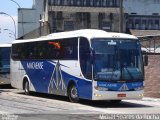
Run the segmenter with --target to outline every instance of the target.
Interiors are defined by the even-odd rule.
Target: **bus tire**
[[[68,96],[70,101],[75,103],[79,102],[78,92],[77,88],[75,84],[71,84],[69,87],[68,92]]]
[[[29,83],[28,80],[25,80],[24,83],[24,91],[26,95],[29,95],[30,93],[29,87]]]

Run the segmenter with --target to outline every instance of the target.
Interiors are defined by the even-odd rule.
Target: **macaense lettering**
[[[31,62],[27,63],[27,68],[30,69],[43,69],[43,62]]]

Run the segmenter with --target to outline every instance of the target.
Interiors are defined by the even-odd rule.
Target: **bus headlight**
[[[139,91],[139,90],[143,90],[145,88],[142,86],[140,87],[134,88],[134,90]]]
[[[102,97],[102,95],[100,94],[94,94],[96,98],[97,97]]]
[[[103,91],[108,91],[108,88],[101,87],[96,86],[94,87],[96,90]]]
[[[143,94],[139,94],[139,97],[143,97],[144,95]]]

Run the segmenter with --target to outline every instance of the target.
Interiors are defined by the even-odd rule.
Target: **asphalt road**
[[[160,119],[160,99],[145,98],[142,100],[125,100],[118,104],[112,104],[108,101],[95,101],[81,100],[80,103],[70,103],[67,97],[49,95],[37,93],[32,93],[30,96],[24,95],[24,91],[20,90],[14,89],[9,86],[0,86],[0,120],[54,120],[84,120],[93,119],[91,120],[105,119],[109,120],[110,119],[134,119],[139,117],[139,119],[144,117],[153,119]],[[144,115],[148,115],[150,116],[145,117]],[[135,116],[137,115],[143,115],[143,116]]]

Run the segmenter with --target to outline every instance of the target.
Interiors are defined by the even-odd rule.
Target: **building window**
[[[90,6],[92,7],[93,6],[93,2],[95,1],[91,0],[90,1]]]
[[[135,22],[135,29],[140,29],[140,19],[136,19]]]
[[[138,13],[131,13],[132,15],[136,15]]]
[[[61,0],[61,3],[59,3],[63,6],[64,5],[64,1],[66,0]]]
[[[131,19],[129,19],[127,23],[127,29],[132,29],[133,27],[133,20]]]
[[[119,0],[49,0],[48,3],[49,5],[53,5],[57,6],[55,5],[64,6],[62,5],[67,6],[80,6],[95,7],[118,7],[119,3]]]
[[[112,6],[112,0],[106,0],[106,8],[108,6]]]
[[[128,21],[126,25],[127,25],[127,29],[132,29],[147,30],[159,30],[160,28],[160,21],[159,17],[156,16],[156,17],[151,16],[153,17],[144,17],[146,16],[142,17],[144,16],[135,17],[131,16],[133,17],[128,18]]]
[[[74,0],[70,0],[72,1],[70,3],[72,7],[74,4]]]
[[[101,26],[100,27],[101,29],[107,31],[111,31],[112,27],[112,24],[113,23],[104,21],[100,23]]]
[[[87,6],[87,0],[83,0],[84,7],[85,6]]]
[[[85,0],[86,2],[86,6],[89,7],[91,2],[91,0],[89,1],[90,0]]]
[[[149,20],[148,23],[148,29],[152,29],[153,27],[153,20]]]
[[[158,13],[152,13],[152,15],[157,16],[160,14]]]
[[[142,24],[141,29],[145,30],[146,28],[147,30],[147,24],[146,26],[147,21],[146,20],[142,20]]]
[[[155,20],[155,29],[158,30],[159,28],[159,20]]]
[[[118,0],[113,0],[113,6],[116,7],[118,6]]]
[[[67,5],[67,1],[69,0],[64,0],[64,5]]]
[[[154,0],[154,4],[160,4],[160,0]]]
[[[67,31],[74,30],[74,25],[73,21],[64,21],[64,31]]]

